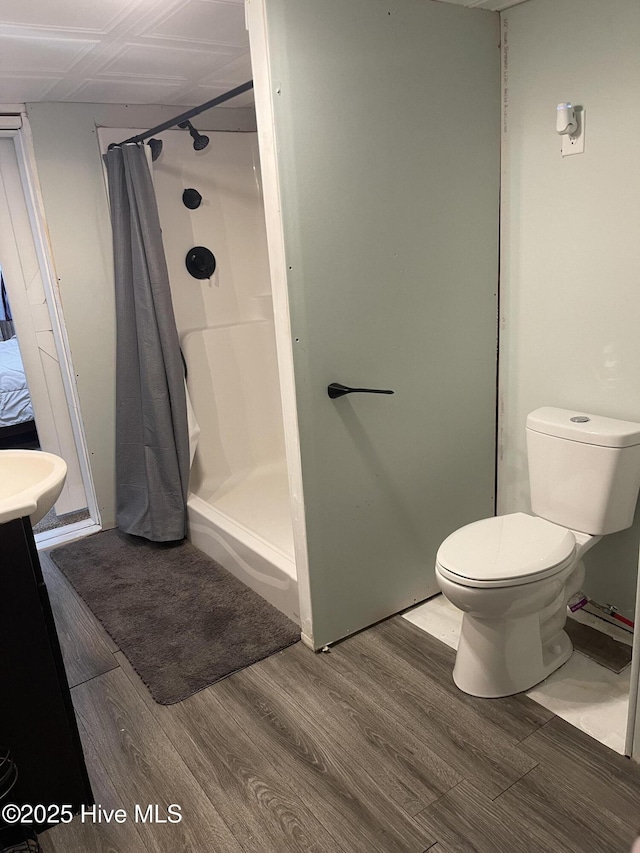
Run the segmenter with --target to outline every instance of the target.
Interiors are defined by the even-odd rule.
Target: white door
[[[41,449],[60,455],[66,461],[68,470],[65,486],[55,506],[57,515],[88,507],[88,502],[54,333],[50,307],[47,300],[43,278],[43,271],[34,236],[15,146],[15,135],[0,137],[0,259],[32,402]]]
[[[459,526],[494,513],[500,96],[499,26],[497,14],[434,2],[358,0],[249,0],[248,8],[276,312],[288,303],[291,340],[284,341],[283,321],[277,317],[280,358],[292,351],[304,509],[303,523],[298,523],[298,565],[304,638],[317,649],[438,592],[433,564],[440,541]],[[357,393],[330,400],[326,387],[331,383],[395,391],[393,395]],[[294,497],[296,493],[296,454],[290,454]],[[294,395],[288,391],[284,366],[284,406]]]

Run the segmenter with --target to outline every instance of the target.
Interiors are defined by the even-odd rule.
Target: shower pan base
[[[188,536],[192,543],[296,623],[300,624],[296,570],[293,552],[287,495],[278,501],[278,482],[284,478],[286,488],[286,472],[283,465],[254,471],[230,488],[207,499],[192,493],[188,500]],[[238,521],[238,517],[251,518],[253,530]],[[262,512],[255,512],[259,506]]]

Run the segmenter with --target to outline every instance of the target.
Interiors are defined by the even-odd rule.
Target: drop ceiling
[[[46,101],[66,101],[108,103],[199,105],[252,78],[248,37],[245,27],[244,0],[54,0],[0,0],[0,104]],[[501,10],[525,0],[440,0],[470,7]],[[248,92],[229,102],[228,107],[252,104],[252,93]]]
[[[243,0],[54,0],[2,0],[0,4],[0,103],[19,103],[39,101],[65,101],[112,103],[199,105],[252,78]],[[227,106],[244,106],[253,102],[252,93],[248,92],[229,102]]]

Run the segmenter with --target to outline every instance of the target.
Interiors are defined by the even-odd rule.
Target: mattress
[[[23,365],[18,345],[18,339],[14,337],[6,341],[0,341],[0,427],[13,426],[33,420],[34,415]]]

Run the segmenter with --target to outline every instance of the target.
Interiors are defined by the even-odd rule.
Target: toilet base
[[[453,674],[453,679],[457,687],[465,693],[482,698],[498,698],[526,691],[542,681],[569,659],[573,651],[571,640],[562,628],[543,644],[540,629],[540,614],[534,613],[529,616],[512,619],[480,619],[465,612],[463,617],[462,628]]]

